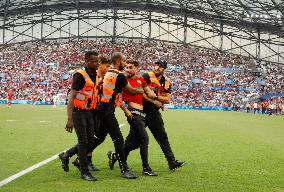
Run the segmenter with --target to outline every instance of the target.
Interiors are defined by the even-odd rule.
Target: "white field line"
[[[6,120],[6,122],[15,122],[20,120]]]
[[[9,177],[1,181],[0,182],[0,187],[20,177],[38,168],[51,161],[56,159],[58,156],[58,154],[55,155],[47,159],[32,166]]]
[[[0,182],[0,187],[1,187],[6,184],[7,184],[16,179],[36,169],[58,158],[58,154],[57,154],[53,156],[32,166],[13,175],[1,181]],[[119,127],[122,127],[126,124],[120,124]]]
[[[120,128],[124,126],[126,124],[120,124],[119,127]]]

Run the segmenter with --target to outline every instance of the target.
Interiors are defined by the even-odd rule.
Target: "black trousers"
[[[161,113],[157,110],[153,110],[151,111],[145,111],[146,115],[145,120],[145,125],[149,128],[155,139],[157,141],[161,148],[163,152],[165,157],[170,165],[172,163],[175,161],[175,158],[170,145],[166,131],[164,127],[164,124]]]
[[[125,153],[126,159],[130,152],[131,151],[140,148],[140,154],[142,162],[142,166],[144,167],[149,165],[148,162],[148,148],[149,138],[147,132],[145,128],[145,118],[137,114],[133,114],[133,115],[132,119],[127,119],[130,126],[130,130],[128,136],[126,137],[125,144]]]
[[[94,149],[102,143],[105,139],[108,134],[109,134],[114,144],[114,147],[117,154],[120,168],[122,173],[128,170],[124,150],[124,139],[119,127],[119,125],[114,113],[114,110],[100,110],[98,113],[98,118],[100,123],[98,127],[99,127],[99,132],[96,139],[94,140],[94,144],[92,148],[93,149]]]
[[[87,153],[88,153],[92,151],[93,151],[94,143],[95,140],[98,139],[99,139],[99,130],[98,126],[100,125],[99,122],[97,112],[98,111],[94,110],[92,112],[94,123],[94,128],[93,132],[94,131],[92,136],[95,137],[92,139],[94,139],[93,143],[91,147],[91,148],[88,149]],[[78,142],[77,144],[67,150],[66,152],[69,158],[75,155],[76,154],[78,154]],[[103,142],[103,141],[104,140],[100,141]]]
[[[78,148],[77,146],[79,161],[80,159],[80,164],[81,172],[82,174],[88,172],[87,161],[87,156],[88,150],[89,152],[92,147],[94,142],[94,122],[93,113],[90,111],[74,111],[73,114],[73,121],[78,140]]]
[[[251,112],[250,111],[250,108],[248,106],[246,109],[247,113]]]

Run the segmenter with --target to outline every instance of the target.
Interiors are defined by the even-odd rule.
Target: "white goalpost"
[[[67,95],[62,93],[60,93],[54,96],[54,101],[53,99],[54,106],[59,106],[66,105],[66,103]]]

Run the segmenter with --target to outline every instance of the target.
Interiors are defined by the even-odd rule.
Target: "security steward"
[[[110,57],[106,56],[101,56],[100,59],[100,64],[97,71],[96,86],[96,104],[99,103],[102,91],[102,85],[104,76],[108,70],[111,64],[111,60]],[[94,110],[94,115],[95,121],[97,126],[95,126],[94,135],[95,139],[99,137],[99,126],[103,123],[98,121],[100,120],[97,117],[97,110]],[[92,162],[92,152],[89,152],[87,156],[88,163],[88,167],[90,171],[99,171],[99,170]],[[72,162],[75,167],[76,165],[76,158],[75,161]],[[95,146],[92,146],[92,150],[93,152],[93,147]],[[77,164],[77,167],[79,167],[79,164]],[[103,142],[102,140],[101,142]]]
[[[102,92],[102,88],[103,78],[106,73],[108,70],[111,64],[111,60],[109,57],[105,56],[101,56],[100,59],[100,63],[96,72],[96,82],[94,100],[95,98],[95,106],[100,101],[100,97]],[[95,119],[94,135],[95,139],[99,138],[99,127],[102,123],[101,121],[100,123],[97,117],[97,109],[95,109],[94,111],[93,109],[94,121]],[[67,150],[64,154],[64,156],[70,158],[76,154],[78,154],[78,144],[76,144],[76,145]],[[93,152],[89,152],[87,156],[88,166],[89,171],[99,171],[99,170],[92,162],[92,153]],[[73,165],[79,169],[80,169],[80,162],[78,158],[78,156],[72,163]],[[93,151],[93,145],[91,150],[92,151]],[[101,140],[99,141],[103,142],[103,140]]]
[[[143,74],[143,78],[144,78],[148,86],[157,96],[153,99],[149,98],[146,94],[143,94],[143,104],[144,112],[146,113],[145,122],[148,127],[156,140],[160,146],[164,154],[164,155],[168,162],[169,169],[174,170],[181,167],[187,163],[184,161],[178,161],[176,160],[171,148],[166,131],[164,127],[164,123],[159,109],[163,109],[163,105],[170,103],[171,97],[171,83],[169,79],[164,76],[165,71],[167,67],[167,62],[160,60],[154,63],[154,70]]]
[[[108,134],[109,134],[114,144],[115,151],[117,152],[119,164],[121,169],[122,177],[129,179],[133,179],[137,178],[137,175],[131,172],[128,168],[125,156],[124,149],[124,140],[121,132],[119,126],[118,122],[115,116],[115,110],[116,106],[121,107],[122,100],[121,93],[123,88],[125,88],[133,94],[139,94],[143,93],[143,89],[134,88],[129,85],[125,76],[121,71],[124,69],[125,61],[125,57],[122,53],[116,52],[112,55],[112,62],[113,64],[105,75],[103,81],[103,90],[100,102],[98,106],[98,115],[100,122],[102,122],[101,126],[99,126],[100,131],[99,139],[95,139],[94,149],[103,141]]]
[[[74,126],[78,140],[78,153],[80,164],[81,178],[88,181],[96,181],[97,179],[89,172],[88,168],[87,157],[87,153],[93,145],[94,141],[94,128],[95,124],[94,120],[93,111],[95,103],[94,97],[95,91],[96,70],[98,66],[99,60],[98,53],[93,51],[89,51],[85,53],[85,66],[81,69],[77,70],[73,77],[73,81],[70,92],[68,100],[67,109],[68,118],[67,123],[65,128],[67,132],[72,132]],[[69,171],[68,162],[69,164],[69,159],[63,152],[58,155],[62,163],[62,168],[67,172]]]
[[[142,175],[149,176],[157,176],[158,174],[153,171],[148,162],[148,148],[149,138],[147,132],[145,128],[145,114],[143,111],[142,98],[143,94],[138,94],[134,95],[130,93],[124,89],[122,93],[122,97],[124,102],[126,102],[128,107],[128,111],[130,111],[130,114],[127,119],[130,126],[130,130],[128,135],[125,141],[125,155],[127,159],[129,153],[133,150],[140,148],[140,154],[142,162]],[[155,98],[156,94],[149,89],[146,85],[146,83],[143,77],[137,75],[138,71],[139,63],[133,60],[126,60],[126,71],[128,83],[133,87],[136,88],[144,86],[144,90],[147,95],[151,98]],[[110,151],[108,152],[109,164],[111,171],[114,167],[114,165],[117,160],[117,153]]]

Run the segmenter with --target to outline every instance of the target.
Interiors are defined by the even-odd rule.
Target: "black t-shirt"
[[[123,88],[128,84],[127,78],[126,77],[123,73],[119,73],[117,77],[117,78],[114,91],[117,93],[121,93]]]
[[[154,110],[158,110],[160,109],[156,107],[153,103],[149,102],[143,100],[143,109],[146,113],[149,112],[150,112]],[[142,76],[145,80],[148,86],[149,83],[150,85],[151,80],[150,82],[150,77],[148,73],[144,73]],[[165,82],[166,80],[164,76],[163,75],[159,81],[161,85],[162,86],[164,87],[165,86]],[[164,90],[165,93],[169,93],[170,95],[171,91],[171,86],[170,84],[169,88]],[[154,91],[157,95],[157,91],[158,90]]]
[[[82,90],[84,88],[85,84],[85,80],[82,74],[80,73],[75,73],[73,77],[73,80],[71,88],[77,91]],[[87,73],[93,82],[96,83],[96,71],[95,73],[91,73],[91,71],[87,68],[85,68]]]

